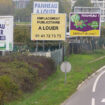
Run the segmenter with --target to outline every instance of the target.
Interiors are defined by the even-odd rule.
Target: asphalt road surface
[[[87,81],[79,88],[75,94],[74,94],[62,104],[60,105],[105,105],[105,67],[102,71],[97,74]]]

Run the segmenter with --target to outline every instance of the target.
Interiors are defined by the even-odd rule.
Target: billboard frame
[[[5,16],[0,16],[0,18],[8,18],[6,19],[11,18],[12,20],[12,49],[10,50],[5,49],[7,50],[0,50],[1,51],[3,52],[8,51],[13,51],[14,43],[14,16],[10,15],[5,15],[7,16],[3,15]]]
[[[66,39],[67,26],[67,14],[65,13],[52,14],[40,14],[43,15],[54,15],[65,14],[65,39],[63,40],[50,40],[52,39],[48,40],[32,40],[32,16],[33,14],[37,15],[41,15],[39,14],[31,13],[31,41],[65,41]]]
[[[100,12],[93,12],[96,13],[100,13],[101,16],[101,13],[101,9],[98,7],[85,7],[75,6],[74,8],[74,13],[84,13],[81,11],[82,12],[77,12],[75,11],[78,7],[79,10],[80,8],[83,9],[99,9],[100,11]],[[89,11],[87,12],[83,12],[86,13],[94,13]]]
[[[71,26],[70,22],[71,24],[71,19],[70,14],[74,13],[75,14],[97,14],[99,13],[91,12],[70,12],[69,15],[69,34],[71,30],[70,28]],[[99,36],[90,36],[92,35],[88,36],[82,36],[76,35],[78,36],[71,36],[70,34],[70,38],[81,37],[100,37],[101,35],[101,16],[99,12],[100,17],[99,22],[100,23],[99,28]]]

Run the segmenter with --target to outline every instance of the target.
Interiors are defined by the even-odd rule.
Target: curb
[[[104,69],[105,69],[105,66],[102,67],[90,76],[80,84],[77,88],[78,91],[79,89],[82,85],[83,85],[90,79],[99,73]]]

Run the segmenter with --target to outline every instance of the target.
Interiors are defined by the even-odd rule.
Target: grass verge
[[[8,104],[6,105],[59,105],[66,99],[75,92],[78,85],[89,76],[94,72],[100,68],[101,67],[105,65],[105,58],[102,59],[95,62],[89,63],[87,63],[97,58],[105,55],[105,50],[99,50],[101,51],[93,52],[95,53],[88,55],[90,54],[82,54],[72,55],[68,57],[65,58],[65,60],[69,61],[72,65],[72,70],[71,72],[67,74],[67,82],[68,83],[64,84],[64,80],[65,74],[60,71],[59,66],[57,72],[50,77],[49,78],[48,80],[41,84],[40,88],[36,91],[31,94],[27,94],[21,99]]]

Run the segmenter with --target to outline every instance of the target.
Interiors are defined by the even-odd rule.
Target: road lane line
[[[103,71],[97,78],[94,83],[93,87],[92,92],[95,93],[97,84],[102,75],[105,73],[105,71]]]
[[[91,105],[95,105],[95,98],[92,98],[92,102]]]

